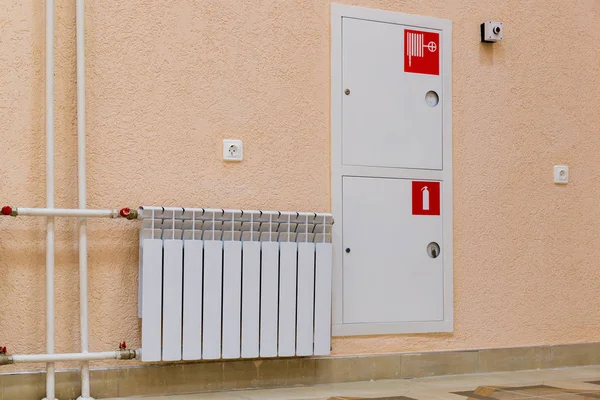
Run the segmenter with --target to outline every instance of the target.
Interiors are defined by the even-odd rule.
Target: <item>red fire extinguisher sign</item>
[[[412,215],[440,215],[440,182],[428,181],[412,181]]]
[[[439,75],[440,63],[440,37],[439,33],[405,29],[404,34],[404,72],[426,74],[435,75]]]

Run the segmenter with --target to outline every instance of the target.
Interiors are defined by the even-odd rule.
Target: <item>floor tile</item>
[[[343,396],[327,399],[330,400],[356,400],[360,399],[361,400],[416,400],[414,399],[409,397],[403,396],[387,396],[381,397],[381,395],[379,395],[375,397],[361,397],[347,396]]]
[[[478,375],[458,376],[434,378],[428,378],[416,380],[416,383],[420,386],[432,389],[441,389],[445,388],[463,390],[473,390],[478,387],[490,386],[513,385],[520,385],[534,381],[539,384],[543,383],[543,379],[530,377],[519,379],[511,374],[504,374],[500,375],[492,374],[487,375]]]
[[[413,394],[407,395],[407,397],[415,400],[453,400],[457,399],[455,397],[449,398],[449,394],[447,393],[442,394],[444,395],[437,396],[433,396],[429,394],[421,393],[417,393]]]
[[[325,387],[323,387],[328,385],[319,385],[311,387],[291,388],[275,389],[253,390],[243,391],[237,392],[237,395],[244,399],[253,400],[258,400],[262,399],[266,400],[319,399],[333,397],[341,393]]]
[[[577,380],[559,380],[555,381],[545,381],[544,384],[550,386],[558,387],[580,393],[591,391],[600,391],[600,385],[597,385],[583,381]]]
[[[308,387],[281,389],[254,390],[239,392],[236,393],[244,398],[253,400],[258,399],[286,400],[291,399],[301,399],[336,398],[371,398],[396,398],[403,395],[408,392],[413,385],[410,381],[402,380],[384,380],[380,381],[356,382],[349,383],[329,384],[317,385]]]
[[[214,399],[215,400],[246,400],[241,397],[230,394],[226,394],[212,393],[214,394],[190,395],[180,395],[167,397],[166,399],[171,400],[210,400]]]
[[[406,394],[407,397],[416,399],[418,400],[430,398],[436,399],[451,400],[467,400],[467,397],[454,393],[450,392],[446,390],[428,390],[424,391],[413,391]]]
[[[323,385],[341,395],[363,396],[381,394],[381,395],[386,394],[398,396],[409,392],[411,388],[416,387],[416,382],[408,380],[382,380],[380,381],[356,382],[348,383]]]
[[[573,379],[590,380],[588,381],[600,380],[600,366],[589,366],[585,367],[580,367],[565,369],[553,370],[560,379],[566,379],[568,380]]]
[[[134,399],[143,400],[246,400],[245,398],[238,395],[234,393],[204,393],[202,394],[196,394],[174,395],[165,396],[137,397]],[[134,398],[115,398],[113,399],[102,399],[105,400],[130,400]]]
[[[589,394],[591,395],[583,394],[561,394],[563,395],[558,395],[550,397],[544,396],[544,399],[561,400],[598,400],[597,394]]]
[[[332,398],[330,397],[321,397],[317,398],[309,398],[297,399],[293,399],[296,400],[328,400]]]
[[[498,388],[490,387],[480,387],[472,391],[456,392],[453,393],[462,396],[470,399],[487,399],[487,398],[499,400],[508,400],[527,399],[531,399],[533,396],[517,391],[504,391]]]
[[[140,400],[312,400],[600,400],[600,366],[558,369],[449,376],[412,379],[390,379],[317,385],[302,387],[237,391],[191,395],[148,397],[141,397]]]
[[[565,393],[565,389],[541,384],[542,385],[522,386],[515,386],[513,387],[503,386],[499,388],[499,391],[503,391],[513,393],[520,395],[524,397],[541,397],[551,395],[549,396],[557,395]]]

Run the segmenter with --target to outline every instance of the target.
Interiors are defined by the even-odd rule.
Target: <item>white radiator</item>
[[[140,214],[143,218],[140,241],[139,315],[142,319],[142,361],[164,361],[326,355],[330,353],[332,255],[331,232],[333,220],[330,214],[289,212],[141,207]]]

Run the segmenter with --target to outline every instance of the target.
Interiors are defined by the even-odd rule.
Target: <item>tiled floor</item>
[[[410,400],[530,400],[538,399],[549,400],[600,400],[600,366],[588,366],[561,369],[470,375],[450,376],[405,380],[388,380],[320,385],[306,387],[197,394],[142,398],[146,400],[307,400],[345,400],[349,399]]]

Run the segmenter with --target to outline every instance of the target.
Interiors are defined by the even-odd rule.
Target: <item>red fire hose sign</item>
[[[435,75],[439,75],[440,55],[439,42],[439,33],[411,30],[405,29],[404,38],[404,72],[426,74]]]
[[[440,215],[440,182],[426,181],[412,181],[412,215]]]

